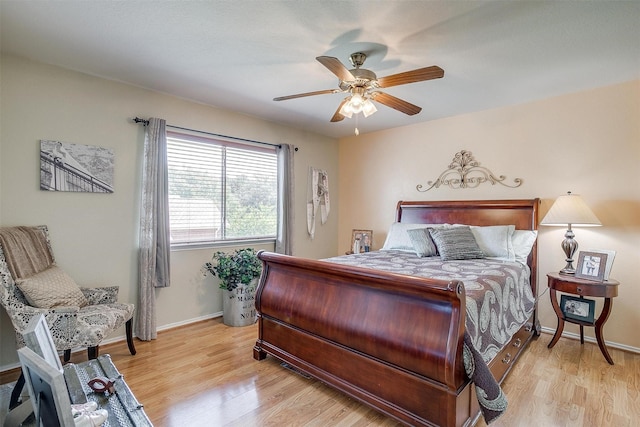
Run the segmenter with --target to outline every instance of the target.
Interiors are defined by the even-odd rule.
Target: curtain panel
[[[291,255],[293,252],[293,243],[294,209],[294,159],[293,154],[295,146],[287,144],[282,144],[277,148],[278,170],[278,222],[275,251],[282,254]]]
[[[140,340],[151,340],[157,337],[155,297],[155,288],[168,287],[170,283],[170,250],[167,160],[166,120],[151,118],[145,128],[141,210],[140,217],[139,286],[139,296],[136,334]]]

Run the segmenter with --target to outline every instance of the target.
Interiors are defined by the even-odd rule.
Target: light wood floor
[[[124,342],[103,346],[100,353],[109,354],[156,427],[171,426],[398,426],[396,422],[315,381],[282,368],[277,360],[271,357],[259,363],[252,358],[252,350],[257,334],[256,326],[233,328],[224,326],[219,318],[159,333],[158,339],[150,342],[136,341],[137,355],[131,357]],[[640,355],[609,349],[616,366],[608,366],[596,345],[563,338],[551,351],[546,348],[552,336],[544,334],[532,344],[503,384],[503,389],[509,400],[509,408],[506,414],[490,426],[640,426]],[[0,374],[0,382],[12,381],[16,374]],[[85,353],[73,354],[72,362],[84,361]],[[476,425],[486,426],[482,420]]]

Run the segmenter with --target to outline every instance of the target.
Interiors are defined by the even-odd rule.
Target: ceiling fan
[[[414,115],[420,112],[422,108],[408,102],[378,90],[380,88],[384,88],[440,78],[444,77],[444,70],[437,66],[431,66],[378,78],[374,72],[361,68],[367,57],[365,53],[357,52],[350,55],[350,62],[356,68],[349,70],[335,57],[319,56],[317,60],[339,78],[338,89],[329,89],[274,98],[274,102],[297,98],[324,94],[339,93],[346,93],[350,94],[340,104],[330,121],[335,122],[341,121],[346,117],[350,118],[352,114],[362,112],[366,117],[373,113],[377,110],[371,101],[375,101],[408,115]]]

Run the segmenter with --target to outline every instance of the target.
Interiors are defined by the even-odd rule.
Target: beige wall
[[[301,147],[295,158],[297,175],[295,253],[301,257],[320,258],[347,251],[352,228],[374,229],[374,249],[382,246],[397,200],[442,199],[543,198],[542,216],[556,197],[569,189],[582,195],[605,225],[599,228],[575,230],[582,249],[601,248],[618,250],[612,275],[623,283],[604,332],[607,340],[627,347],[640,348],[640,312],[635,301],[640,300],[640,288],[634,281],[640,259],[640,119],[640,80],[520,106],[466,115],[347,139],[335,140],[119,83],[12,57],[1,57],[0,78],[0,226],[48,223],[58,263],[82,284],[119,284],[121,301],[136,302],[137,288],[136,247],[142,136],[144,130],[126,120],[133,116],[166,118],[170,124],[275,143],[290,143]],[[116,157],[115,194],[108,195],[40,192],[38,154],[40,138],[114,148]],[[212,254],[212,249],[172,252],[172,288],[158,290],[158,325],[166,327],[217,314],[221,309],[220,293],[211,278],[203,278],[199,268]],[[517,189],[485,184],[477,189],[454,190],[442,188],[419,194],[414,187],[436,178],[446,167],[455,153],[463,149],[471,151],[482,165],[510,180],[521,177],[525,183]],[[317,227],[316,238],[312,242],[306,234],[306,179],[308,166],[325,169],[330,173],[332,211],[327,224]],[[563,267],[563,254],[559,245],[565,230],[558,228],[540,228],[540,281],[544,291],[545,273]],[[0,309],[0,370],[16,365],[13,331],[4,310]],[[543,326],[555,329],[555,321],[545,292],[540,298]]]
[[[347,251],[352,228],[373,229],[375,250],[382,246],[398,200],[446,200],[471,199],[542,198],[541,220],[556,197],[570,190],[582,196],[602,222],[603,228],[574,228],[581,249],[596,248],[617,250],[612,276],[620,281],[619,297],[614,300],[613,311],[604,330],[605,339],[623,347],[640,351],[640,309],[640,287],[637,280],[640,252],[640,80],[522,105],[444,119],[340,140],[340,170],[339,251]],[[416,185],[434,181],[461,149],[471,151],[479,163],[499,175],[505,175],[509,184],[516,178],[523,178],[523,185],[517,189],[487,184],[474,189],[458,189],[440,188],[421,193],[416,190]],[[564,255],[560,247],[565,229],[541,226],[539,240],[539,271],[541,319],[544,327],[556,329],[556,322],[546,290],[546,273],[564,267]],[[568,325],[564,331],[579,332],[576,325]],[[593,328],[586,328],[587,334],[593,338]],[[596,309],[599,314],[600,301]]]
[[[337,184],[338,160],[338,145],[336,140],[279,125],[243,115],[202,105],[135,87],[9,56],[2,56],[0,72],[0,226],[48,224],[58,264],[80,283],[89,285],[120,284],[120,301],[137,302],[137,230],[143,128],[127,121],[134,116],[165,118],[169,124],[273,143],[291,143],[301,148],[295,155],[296,193],[296,218],[294,244],[296,255],[314,258],[333,256],[337,245],[338,185],[332,188],[334,210],[324,226],[319,225],[315,240],[311,242],[306,232],[306,187],[308,166],[326,169]],[[115,152],[115,193],[110,195],[44,192],[39,190],[39,139],[50,139],[112,148]],[[195,319],[209,317],[222,311],[221,294],[212,278],[204,278],[199,269],[210,257],[214,249],[172,252],[172,287],[156,291],[158,326],[176,325]],[[4,309],[0,309],[0,370],[16,365],[17,360],[12,327]]]

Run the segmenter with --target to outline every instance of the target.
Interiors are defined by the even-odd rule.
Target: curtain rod
[[[170,128],[177,129],[187,131],[195,132],[212,136],[227,138],[240,141],[253,143],[271,146],[280,148],[282,146],[279,144],[275,144],[259,141],[248,139],[219,134],[193,129],[167,124],[165,125]],[[141,123],[145,126],[149,124],[149,120],[147,120],[137,117],[132,120],[136,123]],[[293,148],[297,153],[298,147]]]

